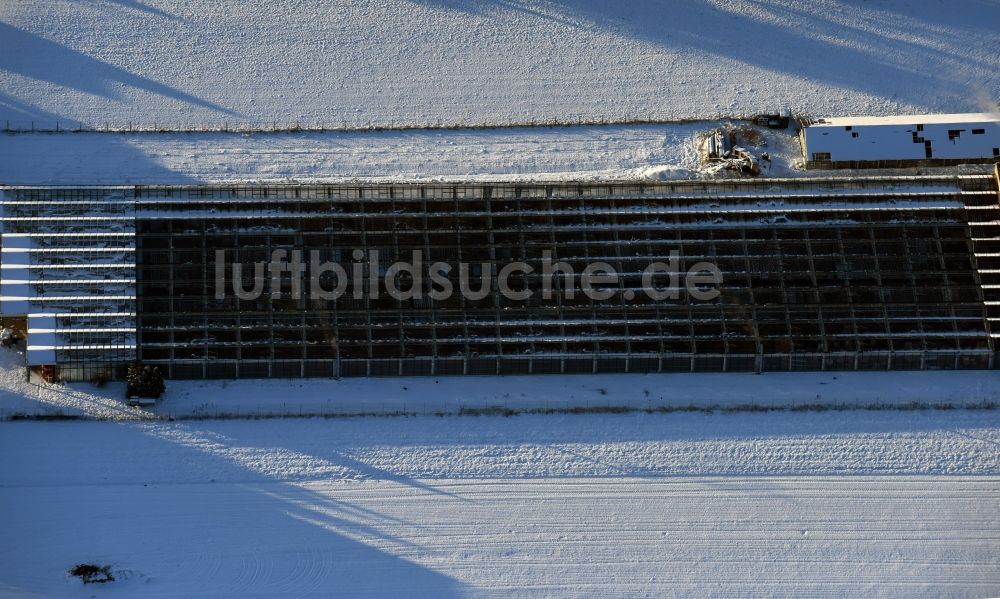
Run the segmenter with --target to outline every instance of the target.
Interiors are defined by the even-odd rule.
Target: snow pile
[[[977,111],[994,107],[1000,93],[1000,3],[983,1],[895,0],[844,2],[836,0],[699,0],[695,2],[575,0],[385,0],[378,2],[319,1],[109,0],[5,2],[0,7],[0,127],[9,119],[12,127],[113,126],[213,127],[228,124],[329,126],[487,124],[614,119],[682,119],[747,115],[784,109],[819,116]]]

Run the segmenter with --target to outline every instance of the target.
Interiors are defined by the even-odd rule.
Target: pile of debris
[[[723,170],[731,170],[751,176],[758,176],[761,171],[758,158],[743,145],[765,146],[766,142],[761,134],[752,128],[739,129],[728,128],[714,130],[705,137],[702,145],[701,152],[705,162],[709,164],[713,173]],[[769,160],[768,153],[763,153],[760,159]],[[741,137],[743,142],[750,142],[740,145]]]

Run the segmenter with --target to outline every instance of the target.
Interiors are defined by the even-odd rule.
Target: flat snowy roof
[[[1000,122],[1000,113],[959,113],[952,114],[910,115],[875,117],[847,117],[825,118],[809,125],[809,127],[845,126],[898,125],[967,123]]]

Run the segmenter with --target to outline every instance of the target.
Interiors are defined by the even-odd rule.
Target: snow
[[[745,126],[744,122],[706,121],[688,124],[583,126],[488,129],[272,133],[103,133],[85,132],[0,134],[0,185],[174,184],[276,182],[331,183],[350,182],[612,181],[733,177],[716,166],[700,164],[697,150],[700,137],[718,127]],[[761,163],[763,177],[821,176],[823,172],[801,170],[802,153],[797,135],[791,130],[759,130],[767,144],[750,150],[759,157],[766,151],[772,160]],[[915,169],[891,171],[837,171],[841,177],[913,173]],[[947,169],[949,174],[989,172],[989,167],[972,165]],[[922,168],[920,172],[945,172],[941,169]]]
[[[1000,121],[1000,112],[987,113],[938,114],[930,115],[901,115],[870,117],[843,117],[825,118],[809,125],[810,127],[825,128],[829,127],[858,126],[903,125],[913,126],[919,123],[924,125],[947,124],[995,123]]]
[[[698,136],[726,123],[706,122],[669,125],[441,130],[322,133],[318,132],[241,134],[237,133],[80,133],[0,135],[0,182],[7,184],[192,183],[230,181],[348,181],[352,180],[405,181],[427,180],[636,179],[685,178],[695,176],[700,167],[697,154]],[[802,159],[797,139],[790,131],[763,131],[768,146],[757,151],[771,151],[773,162],[767,172],[774,176],[794,174],[793,163]]]
[[[674,124],[321,133],[0,135],[0,183],[13,184],[184,183],[237,181],[670,179],[708,175],[696,160],[695,141],[722,119],[785,110],[818,117],[996,110],[1000,98],[999,7],[996,3],[887,0],[878,3],[793,0],[605,3],[594,0],[524,0],[504,1],[399,0],[272,3],[255,0],[230,5],[204,0],[58,0],[0,4],[0,124],[6,129],[226,129],[418,127],[666,120]],[[768,133],[766,176],[791,176],[802,155],[792,133]]]
[[[785,109],[814,116],[874,115],[992,110],[1000,95],[1000,6],[996,2],[920,0],[842,1],[832,0],[703,0],[682,3],[657,0],[611,3],[600,0],[383,0],[359,3],[346,0],[229,3],[210,0],[53,0],[4,2],[0,10],[0,123],[10,119],[11,127],[98,126],[218,126],[227,124],[334,126],[467,124],[649,118],[672,120],[740,116]]]
[[[1000,410],[982,408],[1000,401],[997,371],[614,375],[256,381],[170,381],[162,402],[150,408],[127,408],[122,384],[33,385],[24,380],[23,354],[0,349],[0,596],[425,596],[429,597],[842,596],[990,596],[1000,594]],[[326,181],[667,179],[705,176],[696,156],[697,138],[732,117],[784,110],[817,117],[995,110],[1000,93],[1000,3],[975,1],[700,0],[696,2],[565,0],[214,1],[210,0],[0,1],[0,127],[7,129],[228,129],[416,127],[657,120],[697,123],[530,128],[274,133],[41,133],[0,135],[0,182],[7,184],[195,183],[231,181]],[[794,176],[801,153],[792,132],[766,132],[770,176]],[[81,562],[109,564],[118,580],[100,588],[83,585],[66,571]],[[458,413],[567,409],[633,408],[632,413],[462,416]],[[11,417],[74,415],[96,421],[14,422]],[[215,420],[226,415],[339,417]],[[802,411],[820,403],[836,410]]]
[[[0,422],[0,528],[0,596],[232,596],[479,597],[790,596],[990,596],[1000,589],[998,411],[953,411],[697,414],[654,414],[487,417],[438,417],[170,422]],[[86,587],[65,573],[81,561],[111,565],[119,580],[102,588]]]
[[[85,185],[239,183],[260,182],[345,183],[529,181],[612,181],[723,178],[734,174],[700,162],[698,148],[701,137],[715,129],[749,127],[741,121],[703,121],[681,124],[581,126],[351,132],[175,133],[133,133],[81,132],[0,134],[0,185]],[[759,158],[766,151],[771,161],[760,161],[763,177],[824,176],[823,172],[802,170],[803,154],[795,130],[771,130],[754,127],[766,144],[749,149]],[[839,171],[836,176],[910,174],[916,169],[872,172]],[[947,169],[950,174],[991,172],[991,167],[972,165]],[[922,168],[921,173],[945,172],[943,168]]]
[[[1000,589],[1000,451],[1000,410],[990,409],[911,409],[912,402],[957,406],[998,402],[1000,372],[916,372],[629,375],[234,381],[170,381],[162,402],[148,411],[124,406],[122,384],[31,385],[25,381],[18,352],[3,349],[0,353],[0,416],[39,414],[81,415],[102,421],[44,422],[0,421],[0,596],[286,596],[419,597],[850,596],[988,596]],[[639,411],[595,414],[435,415],[472,409],[623,406]],[[85,561],[110,566],[117,580],[98,590],[65,574]],[[213,415],[332,414],[398,411],[427,414],[385,417],[202,419]],[[830,402],[837,410],[728,411],[751,402],[767,408]],[[656,411],[660,406],[714,408],[702,411]]]
[[[818,154],[826,154],[828,159],[836,162],[894,160],[918,161],[927,158],[954,160],[958,159],[991,161],[1000,142],[1000,115],[970,114],[966,115],[938,115],[926,118],[918,116],[859,119],[832,119],[827,123],[806,126],[802,132],[805,156],[815,160]]]
[[[635,410],[742,409],[751,406],[784,410],[819,405],[838,408],[876,408],[942,405],[965,407],[1000,403],[1000,371],[837,372],[704,373],[490,376],[416,377],[270,380],[168,381],[166,394],[153,407],[137,408],[125,406],[123,383],[109,383],[99,389],[89,383],[38,385],[26,381],[21,353],[4,349],[0,353],[0,420],[23,416],[52,415],[115,420],[143,420],[163,418],[189,418],[417,414],[432,415],[497,410],[530,411],[624,408]]]

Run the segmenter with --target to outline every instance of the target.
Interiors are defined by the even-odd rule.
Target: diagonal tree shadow
[[[23,126],[23,123],[34,122],[42,123],[46,124],[58,121],[60,117],[54,113],[39,108],[0,91],[0,112],[1,112],[11,117],[0,123],[7,128],[11,128],[15,126]]]
[[[191,183],[197,180],[186,173],[176,171],[157,160],[124,136],[108,133],[65,133],[53,144],[54,138],[44,133],[29,134],[25,133],[11,134],[0,138],[4,159],[0,164],[0,184],[44,184],[56,182],[62,184],[118,184],[136,182],[161,181],[175,183]],[[63,129],[71,131],[78,124],[0,91],[0,112],[13,117],[0,120],[0,128],[24,131],[37,125],[41,130],[60,123]],[[100,160],[93,160],[93,156],[101,156]]]
[[[341,449],[326,446],[322,452],[302,450],[293,446],[275,447],[262,446],[257,439],[242,439],[216,432],[212,426],[190,425],[164,425],[154,424],[135,425],[154,437],[172,441],[182,446],[193,447],[212,455],[230,457],[234,462],[253,465],[265,463],[279,455],[300,465],[301,475],[285,475],[283,480],[315,480],[317,468],[326,477],[357,480],[374,480],[391,482],[434,495],[465,501],[462,497],[436,488],[413,478],[381,468],[353,457]]]
[[[1000,54],[978,56],[966,50],[974,46],[969,41],[996,39],[1000,44],[1000,34],[988,24],[1000,22],[1000,3],[981,1],[949,7],[944,24],[940,23],[941,11],[901,13],[893,3],[868,3],[856,0],[839,3],[794,3],[772,0],[750,3],[730,3],[708,0],[695,0],[681,3],[664,0],[636,0],[625,3],[610,3],[603,0],[551,0],[539,2],[528,0],[410,0],[428,6],[502,18],[504,13],[517,12],[571,25],[580,30],[609,32],[681,53],[697,52],[737,61],[766,70],[864,92],[878,98],[891,92],[893,100],[918,105],[926,103],[925,90],[932,87],[936,94],[946,94],[956,107],[976,104],[975,95],[1000,87]],[[988,74],[983,80],[970,82],[966,79],[970,68]],[[664,86],[670,86],[670,72],[663,72]],[[758,42],[746,43],[748,30]]]
[[[160,95],[195,106],[210,109],[232,117],[242,116],[237,112],[156,81],[130,72],[8,24],[0,22],[0,70],[114,100],[123,99],[121,88],[133,88]]]
[[[149,15],[177,21],[182,21],[183,19],[168,12],[145,3],[139,0],[103,0],[103,2],[120,6],[124,8],[139,11]]]
[[[100,437],[109,444],[93,452],[92,422],[52,423],[68,436],[68,450],[33,452],[41,468],[3,486],[5,504],[21,506],[27,515],[15,526],[5,526],[5,533],[26,541],[41,530],[54,532],[41,541],[26,543],[18,562],[39,564],[52,573],[95,554],[145,579],[143,594],[186,595],[224,592],[236,596],[357,596],[394,597],[420,595],[446,598],[467,596],[470,590],[459,580],[407,558],[427,550],[394,536],[384,528],[413,526],[347,501],[339,501],[284,480],[271,478],[212,449],[213,436],[173,437],[159,430],[164,424],[118,423],[104,429]],[[31,577],[27,567],[11,571],[5,563],[0,591],[43,595],[45,582]],[[45,472],[57,468],[53,458],[74,473],[52,485],[36,485]],[[110,465],[145,455],[138,478],[133,468]],[[4,443],[0,434],[0,447],[11,456],[32,449]],[[136,593],[135,584],[114,590]],[[72,504],[72,509],[51,509],[62,504]],[[128,447],[125,456],[114,448]]]

